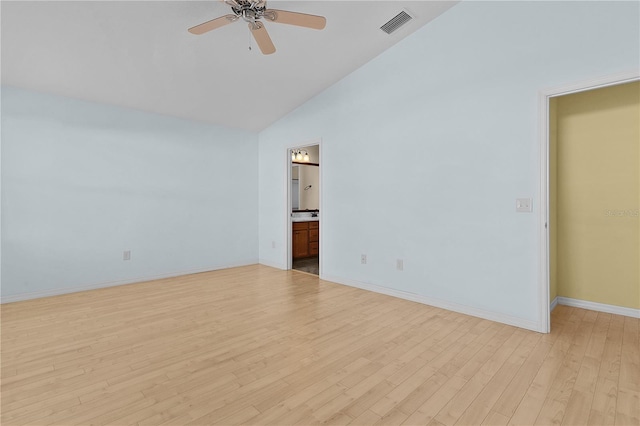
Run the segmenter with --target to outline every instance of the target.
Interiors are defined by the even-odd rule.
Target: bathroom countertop
[[[292,222],[304,222],[319,221],[320,218],[318,217],[312,217],[308,216],[306,217],[293,217],[291,218]]]

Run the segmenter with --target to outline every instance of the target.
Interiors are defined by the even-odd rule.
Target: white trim
[[[575,83],[547,88],[541,91],[550,97],[554,97],[577,93],[591,90],[633,82],[640,79],[640,67],[639,69],[631,70],[624,72],[585,80]]]
[[[503,314],[493,312],[443,300],[430,297],[389,288],[372,284],[330,276],[326,276],[321,279],[326,281],[358,288],[364,290],[412,301],[419,303],[452,311],[517,327],[538,332],[542,331],[539,323]]]
[[[248,261],[207,268],[176,272],[151,276],[143,276],[135,278],[123,280],[96,283],[87,285],[72,287],[59,288],[19,294],[4,296],[0,297],[0,304],[9,303],[40,298],[60,295],[104,288],[138,283],[162,279],[213,271],[257,264],[257,260],[246,260]]]
[[[322,138],[318,138],[319,174],[319,208],[320,212],[319,225],[319,265],[318,276],[322,278],[324,271],[324,240],[325,242],[324,234],[325,228],[323,220],[325,214],[323,202],[324,198],[324,189],[325,187],[323,178],[324,170],[324,166],[323,149]]]
[[[563,305],[585,309],[607,313],[624,316],[635,318],[640,318],[640,309],[637,309],[606,304],[595,302],[563,297],[557,297],[558,304]]]
[[[291,154],[295,147],[288,147],[284,168],[286,169],[284,186],[285,186],[286,201],[285,220],[285,260],[286,270],[292,269],[292,220],[291,216],[292,208],[291,179]]]
[[[549,210],[548,195],[549,191],[548,184],[549,141],[548,134],[549,98],[548,94],[544,92],[539,92],[539,128],[540,146],[539,158],[540,180],[540,199],[537,204],[540,206],[538,224],[539,232],[539,289],[538,293],[539,319],[544,328],[541,331],[545,333],[549,333],[551,329],[550,325],[549,288],[550,279],[549,270],[549,235],[548,224]]]
[[[549,230],[547,225],[549,216],[549,186],[548,173],[549,151],[549,130],[548,126],[549,106],[549,99],[554,97],[622,84],[634,81],[640,80],[640,69],[636,69],[625,72],[591,79],[575,83],[539,90],[539,143],[540,197],[538,201],[540,207],[538,229],[539,227],[539,287],[538,296],[539,318],[540,323],[544,328],[539,331],[546,333],[550,332],[550,319],[549,288],[550,284],[549,269]]]
[[[278,269],[283,270],[287,270],[287,266],[288,265],[269,261],[261,259],[259,260],[259,264]]]
[[[549,309],[551,313],[557,306],[559,302],[558,299],[557,295],[551,303]]]

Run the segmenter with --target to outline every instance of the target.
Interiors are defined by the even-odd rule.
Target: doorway
[[[638,206],[640,198],[640,149],[640,82],[635,78],[548,97],[547,187],[547,248],[546,252],[548,284],[547,310],[559,304],[636,317],[640,312],[640,229],[638,223]]]
[[[321,236],[322,227],[321,192],[321,179],[320,142],[291,148],[287,152],[288,163],[287,172],[287,182],[288,246],[287,256],[288,260],[288,269],[320,276],[321,266],[321,248],[323,240]]]

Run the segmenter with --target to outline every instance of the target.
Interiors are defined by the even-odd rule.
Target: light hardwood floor
[[[639,320],[562,306],[553,311],[553,332],[545,335],[324,281],[310,275],[257,265],[2,305],[1,310],[1,425],[81,424],[198,425],[221,424],[450,424],[604,424],[639,425],[640,375]]]

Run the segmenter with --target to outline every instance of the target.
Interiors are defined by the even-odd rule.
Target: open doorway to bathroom
[[[319,144],[292,148],[289,153],[290,159],[289,173],[290,179],[289,187],[290,223],[290,248],[289,252],[291,269],[316,275],[320,275],[320,148]]]

